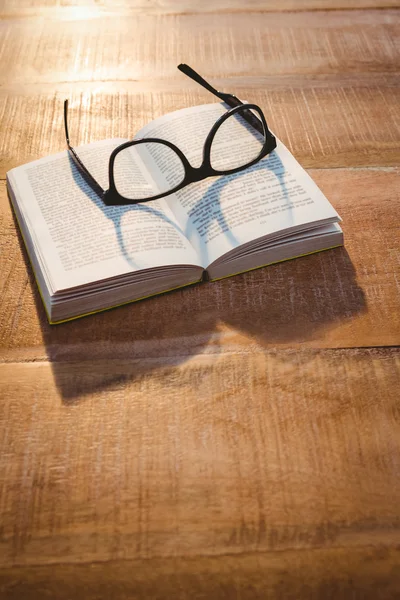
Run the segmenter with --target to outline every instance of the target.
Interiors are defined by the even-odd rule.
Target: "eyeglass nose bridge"
[[[185,183],[192,183],[201,181],[209,177],[210,173],[210,169],[206,162],[202,162],[204,163],[198,167],[194,167],[189,164],[189,168],[187,169],[186,174]]]

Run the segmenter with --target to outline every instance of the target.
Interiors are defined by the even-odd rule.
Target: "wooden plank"
[[[347,548],[349,556],[356,548],[396,548],[400,532],[400,481],[397,473],[400,456],[399,386],[400,378],[400,351],[391,349],[309,351],[290,350],[199,356],[183,359],[121,359],[51,362],[0,364],[0,451],[1,567],[159,558],[215,556],[253,552]]]
[[[222,89],[236,93],[244,99],[257,103],[263,108],[270,126],[305,167],[386,166],[398,166],[400,151],[400,107],[399,103],[400,77],[383,78],[379,76],[375,79],[370,77],[353,84],[348,79],[324,78],[312,79],[292,78],[259,78],[255,79],[237,78],[217,80],[217,84]],[[45,92],[40,85],[1,91],[0,100],[0,177],[5,178],[6,171],[15,166],[64,149],[65,141],[63,126],[63,101],[67,96],[70,100],[70,132],[74,145],[111,137],[133,137],[140,128],[153,119],[176,109],[214,101],[214,97],[183,76],[175,78],[175,83],[156,91],[152,85],[140,90],[140,84],[128,85],[121,83],[98,87],[91,84],[80,88],[68,83],[56,91],[46,86]]]
[[[84,14],[70,19],[48,19],[41,17],[26,19],[11,18],[0,21],[0,55],[2,59],[0,84],[23,83],[42,83],[129,80],[157,80],[174,76],[177,64],[184,60],[209,77],[236,75],[331,73],[398,72],[399,51],[395,41],[399,29],[400,11],[392,10],[372,11],[345,11],[297,13],[221,14],[217,20],[213,14],[181,15],[110,15],[89,19]]]
[[[198,3],[191,0],[165,0],[161,2],[153,0],[83,0],[68,0],[67,4],[60,0],[43,0],[39,2],[35,0],[2,0],[0,7],[0,19],[10,15],[16,16],[47,15],[68,15],[83,16],[88,19],[94,18],[103,11],[115,13],[123,12],[127,14],[135,12],[142,12],[146,14],[177,14],[243,12],[249,13],[254,12],[261,13],[265,12],[325,10],[327,11],[340,10],[399,8],[397,0],[354,0],[350,3],[343,0],[247,0],[245,4],[240,0],[206,0]]]
[[[399,224],[394,217],[400,211],[399,170],[344,170],[311,170],[312,176],[342,216],[346,247],[258,270],[229,279],[172,293],[67,324],[54,327],[48,325],[31,269],[24,260],[25,256],[6,195],[5,184],[1,183],[0,221],[1,267],[0,355],[6,360],[31,360],[53,358],[80,360],[89,355],[95,358],[115,357],[186,356],[200,353],[247,352],[257,349],[294,346],[325,347],[375,346],[400,344]]]
[[[45,598],[88,600],[142,600],[168,598],[178,598],[182,600],[230,600],[235,597],[244,600],[295,600],[306,598],[323,600],[349,597],[353,600],[396,600],[400,593],[400,559],[398,550],[383,548],[353,548],[349,553],[346,548],[304,550],[264,554],[256,553],[187,559],[181,557],[134,561],[110,561],[103,563],[22,567],[0,570],[0,593],[3,600],[41,600]]]

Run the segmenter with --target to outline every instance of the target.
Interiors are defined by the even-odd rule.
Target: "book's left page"
[[[50,294],[127,274],[149,269],[166,268],[172,265],[197,265],[198,259],[196,253],[184,235],[174,216],[162,200],[140,205],[124,206],[106,206],[84,181],[67,152],[63,152],[13,169],[7,175],[12,201],[18,204],[18,214],[29,234],[39,267],[43,272]],[[119,144],[127,140],[116,139],[97,142],[77,149],[80,158],[103,187],[108,188],[107,170],[110,153]],[[129,165],[129,177],[151,181],[151,175],[138,157],[136,162]]]

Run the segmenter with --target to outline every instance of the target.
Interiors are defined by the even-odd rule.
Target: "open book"
[[[106,206],[85,182],[66,151],[13,169],[7,173],[9,193],[34,271],[50,323],[60,322],[206,280],[215,280],[288,259],[342,245],[343,238],[338,215],[324,195],[283,144],[277,140],[277,148],[259,163],[239,173],[208,179],[192,184],[170,196],[147,203],[128,206]],[[211,127],[225,110],[224,105],[215,103],[176,111],[153,121],[138,132],[136,138],[157,137],[171,141],[181,148],[193,166],[201,164],[203,143]],[[126,140],[112,138],[77,148],[78,154],[105,189],[108,184],[108,160],[113,149]],[[126,178],[134,177],[161,188],[170,165],[157,165],[149,156],[147,161],[132,154],[132,161],[126,161]],[[229,151],[245,152],[246,136],[239,123]]]

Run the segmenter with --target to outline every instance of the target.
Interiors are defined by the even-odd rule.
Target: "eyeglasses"
[[[70,143],[68,129],[68,99],[64,103],[64,121],[66,140],[69,153],[80,173],[87,183],[106,205],[128,205],[155,200],[176,192],[188,185],[210,177],[233,174],[248,168],[262,159],[276,147],[276,140],[269,130],[262,109],[255,104],[243,103],[234,95],[218,91],[188,65],[180,64],[177,68],[219,98],[230,107],[214,124],[208,134],[203,147],[203,159],[200,167],[193,167],[183,152],[172,142],[157,138],[146,138],[134,140],[121,144],[112,151],[109,161],[109,190],[104,190],[85,166]],[[167,166],[168,175],[164,178],[164,183],[155,190],[141,178],[129,180],[126,175],[127,170],[137,154],[141,158],[150,156],[155,162]],[[238,153],[229,149],[238,122],[246,128],[246,151]]]

